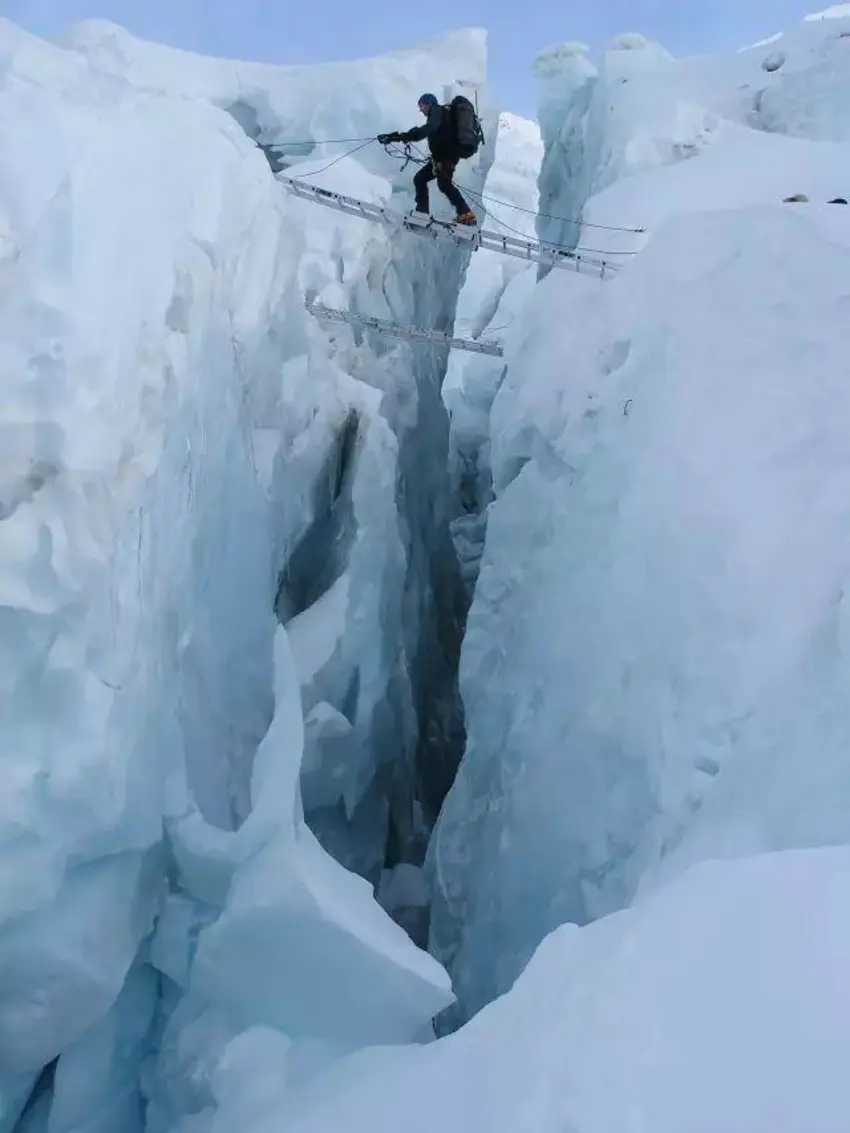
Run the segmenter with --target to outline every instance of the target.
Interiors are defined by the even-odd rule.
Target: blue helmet
[[[437,106],[438,102],[437,97],[432,93],[427,92],[422,94],[418,100],[418,106],[426,105],[429,107]]]

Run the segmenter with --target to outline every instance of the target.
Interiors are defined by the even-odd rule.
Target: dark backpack
[[[474,155],[484,140],[483,130],[473,104],[464,95],[457,95],[449,105],[449,110],[452,126],[456,152],[460,158],[468,158]]]

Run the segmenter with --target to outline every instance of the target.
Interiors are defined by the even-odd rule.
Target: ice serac
[[[286,1126],[295,1133],[322,1133],[338,1128],[341,1113],[349,1127],[387,1133],[397,1129],[399,1108],[411,1097],[418,1099],[405,1120],[412,1133],[529,1128],[545,1133],[604,1133],[631,1128],[663,1133],[751,1133],[756,1130],[796,1133],[802,1129],[844,1133],[848,1099],[844,1053],[850,1038],[850,979],[845,959],[850,940],[848,909],[850,850],[842,847],[782,853],[696,866],[645,901],[587,926],[564,925],[545,939],[512,990],[455,1034],[426,1047],[362,1052],[319,1076],[309,1088],[286,1098]],[[251,1133],[275,1133],[284,1111],[280,1099],[247,1127]],[[252,1102],[251,1077],[234,1097],[231,1121]],[[214,1133],[230,1128],[222,1119]]]
[[[429,876],[436,889],[430,947],[448,966],[467,1015],[510,986],[543,936],[565,919],[582,923],[629,903],[637,889],[704,858],[850,841],[848,715],[841,690],[847,673],[848,455],[841,420],[850,409],[846,383],[848,238],[844,208],[826,203],[850,180],[847,146],[766,132],[728,117],[702,152],[636,172],[590,199],[584,214],[609,224],[648,221],[650,241],[621,278],[609,285],[561,274],[545,278],[507,346],[507,372],[490,415],[490,441],[495,501],[488,510],[487,542],[462,654],[461,683],[469,734],[465,756],[429,847]],[[688,104],[733,114],[742,74],[765,76],[758,59],[722,61],[660,62],[670,107],[684,83]],[[838,20],[808,25],[786,45],[803,71],[848,43]],[[817,205],[783,204],[800,180]],[[645,80],[659,91],[662,79],[651,69]]]
[[[202,59],[143,43],[102,21],[79,26],[60,49],[1,23],[0,118],[5,149],[0,181],[0,349],[6,381],[0,416],[0,697],[6,787],[0,807],[0,1128],[11,1127],[25,1106],[27,1125],[95,1129],[108,1120],[139,1133],[145,1104],[149,1132],[204,1129],[217,1102],[212,1073],[258,1043],[274,1054],[289,1043],[297,1066],[364,1043],[417,1038],[452,996],[444,971],[411,943],[374,901],[369,888],[327,857],[304,823],[300,797],[302,704],[306,710],[304,788],[316,833],[343,860],[377,883],[390,840],[400,861],[425,830],[415,803],[430,784],[434,721],[453,718],[458,588],[448,531],[447,418],[439,397],[442,359],[352,334],[330,337],[307,315],[303,299],[320,297],[449,329],[468,256],[404,240],[286,196],[254,142],[308,142],[286,158],[291,172],[313,177],[329,159],[321,138],[370,135],[405,123],[421,89],[483,78],[484,36],[465,31],[383,60],[310,69],[267,68]],[[330,187],[409,206],[409,171],[392,192],[398,166],[374,146],[336,165]],[[275,635],[278,653],[295,652],[274,689]],[[489,156],[470,175],[480,187]]]
[[[539,177],[539,215],[537,221],[537,233],[541,240],[568,248],[577,245],[579,232],[578,222],[588,190],[586,185],[588,113],[597,78],[597,66],[587,57],[588,47],[579,43],[566,43],[550,46],[535,59],[534,71],[538,84],[538,117],[544,149]]]
[[[778,201],[802,193],[815,203],[846,196],[847,103],[850,98],[846,68],[850,16],[838,7],[831,19],[818,18],[726,58],[708,56],[671,61],[633,81],[607,88],[609,108],[604,148],[610,154],[607,177],[596,177],[582,215],[591,226],[582,231],[580,241],[613,252],[642,247],[645,237],[616,231],[617,226],[655,228],[666,217],[675,213]],[[619,139],[619,161],[611,141]],[[641,113],[648,97],[651,113]],[[611,231],[593,225],[614,225]]]
[[[667,98],[667,73],[674,60],[664,48],[638,34],[622,35],[609,42],[597,67],[587,56],[587,48],[580,44],[555,45],[540,54],[534,63],[538,86],[538,110],[545,150],[540,176],[540,214],[537,227],[541,239],[570,249],[579,245],[595,250],[600,247],[594,239],[581,240],[581,218],[587,200],[607,185],[646,167],[654,168],[691,153],[701,130],[711,129],[701,108],[689,106],[683,98]]]

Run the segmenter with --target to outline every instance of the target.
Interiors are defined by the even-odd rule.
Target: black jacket
[[[430,152],[433,157],[438,160],[458,160],[450,116],[447,108],[437,104],[432,107],[424,124],[413,128],[400,135],[400,140],[404,142],[413,142],[427,139]]]

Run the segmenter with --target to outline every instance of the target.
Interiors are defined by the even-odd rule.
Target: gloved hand
[[[377,135],[377,140],[380,144],[385,145],[392,142],[397,142],[401,140],[401,135],[397,132],[390,132]]]

